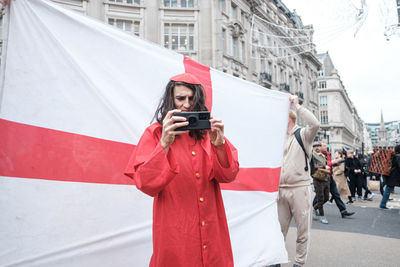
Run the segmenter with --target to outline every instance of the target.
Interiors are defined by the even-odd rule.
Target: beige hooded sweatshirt
[[[300,145],[296,139],[294,133],[299,127],[297,123],[287,137],[284,153],[283,163],[280,180],[280,187],[288,187],[307,186],[311,184],[312,179],[309,172],[310,168],[309,163],[310,158],[308,158],[308,164],[309,170],[305,172],[305,155]],[[320,124],[316,117],[309,111],[301,106],[297,110],[297,117],[302,119],[306,125],[306,127],[302,128],[300,132],[301,137],[308,156],[310,157],[312,152],[312,143],[318,131]]]

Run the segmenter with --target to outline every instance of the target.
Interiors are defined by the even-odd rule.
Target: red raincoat
[[[133,154],[127,167],[126,174],[134,179],[138,189],[154,198],[153,209],[153,254],[151,259],[150,266],[172,266],[176,267],[215,266],[221,267],[233,266],[233,259],[227,223],[219,183],[225,183],[233,181],[239,169],[237,150],[226,139],[225,148],[228,156],[229,168],[223,168],[219,163],[215,149],[207,133],[206,138],[197,142],[186,133],[176,137],[174,142],[170,147],[167,156],[160,143],[162,126],[157,122],[147,128],[140,140]]]

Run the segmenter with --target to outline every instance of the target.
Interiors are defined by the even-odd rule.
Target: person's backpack
[[[305,166],[304,170],[307,171],[309,170],[308,164],[309,166],[310,164],[310,174],[313,174],[315,171],[315,167],[313,161],[313,157],[310,158],[310,160],[308,160],[309,157],[305,149],[303,142],[301,138],[300,132],[301,128],[298,128],[294,133],[295,137],[302,149],[305,155]]]

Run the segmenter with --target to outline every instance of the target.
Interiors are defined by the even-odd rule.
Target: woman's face
[[[336,159],[340,158],[340,154],[336,151],[335,153],[335,157]]]
[[[193,106],[193,91],[189,88],[183,85],[176,85],[174,88],[174,104],[176,109],[180,109],[183,112],[191,111],[191,110]]]

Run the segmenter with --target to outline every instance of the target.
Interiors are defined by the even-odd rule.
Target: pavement
[[[353,267],[392,267],[400,267],[400,191],[397,187],[395,194],[390,195],[393,200],[386,205],[391,209],[385,210],[379,208],[379,204],[381,200],[381,196],[379,192],[374,192],[374,197],[372,201],[359,200],[352,204],[347,204],[347,210],[356,212],[353,216],[342,219],[338,209],[335,204],[329,202],[324,205],[325,214],[330,224],[323,224],[318,221],[313,221],[311,235],[310,251],[308,256],[307,263],[302,266],[319,267]],[[281,266],[287,267],[293,265],[295,254],[296,229],[293,221],[286,240],[286,245],[290,262]]]

